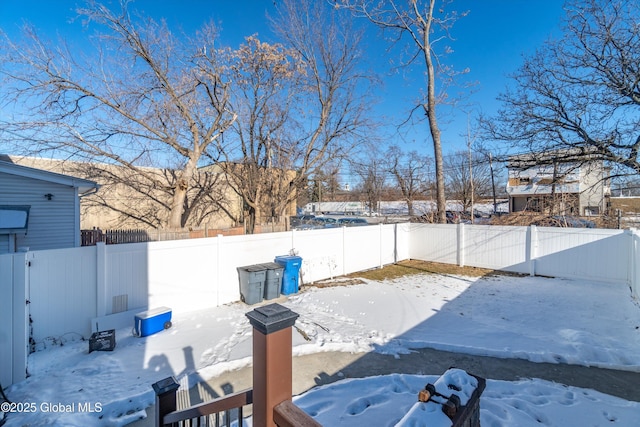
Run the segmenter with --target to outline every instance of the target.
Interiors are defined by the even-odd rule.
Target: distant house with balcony
[[[593,155],[576,150],[559,150],[543,153],[533,153],[508,157],[508,176],[507,192],[509,196],[509,212],[530,211],[553,215],[567,215],[590,216],[606,214],[609,207],[610,190],[609,171],[602,160]]]

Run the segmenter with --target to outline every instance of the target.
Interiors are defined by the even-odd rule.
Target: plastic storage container
[[[165,329],[169,329],[172,325],[171,320],[172,312],[170,308],[166,307],[158,307],[160,308],[153,309],[138,313],[134,317],[134,332],[136,336],[143,337],[157,333]]]
[[[283,266],[284,266],[282,281],[282,285],[281,294],[286,295],[297,293],[299,290],[299,274],[302,262],[302,258],[298,256],[276,256],[275,262]]]
[[[266,268],[259,264],[247,266],[237,267],[239,278],[240,295],[243,302],[250,305],[262,302],[264,295],[264,284],[266,277]]]
[[[89,353],[96,351],[113,351],[116,345],[115,334],[115,329],[105,331],[95,332],[90,336],[89,343]]]
[[[264,299],[268,300],[280,297],[284,267],[277,263],[270,263],[260,264],[266,269],[266,276],[264,288]]]

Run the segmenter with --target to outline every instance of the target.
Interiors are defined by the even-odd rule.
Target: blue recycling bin
[[[297,293],[299,290],[299,274],[302,262],[302,258],[298,256],[276,256],[274,261],[284,267],[282,278],[282,287],[281,294],[286,295]]]

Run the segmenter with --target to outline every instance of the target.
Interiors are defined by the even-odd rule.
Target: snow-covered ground
[[[408,353],[413,348],[429,347],[457,352],[534,361],[604,367],[640,372],[640,308],[632,300],[627,285],[531,277],[493,276],[474,278],[453,276],[418,275],[387,281],[326,288],[313,288],[291,297],[283,304],[301,315],[296,324],[312,341],[306,341],[301,334],[294,333],[293,355],[332,351],[357,352],[368,351],[392,354]],[[139,418],[155,398],[150,384],[174,374],[184,386],[251,363],[251,328],[244,314],[252,308],[239,303],[173,317],[173,328],[145,338],[135,338],[128,329],[118,330],[116,351],[88,353],[88,342],[73,341],[29,355],[30,378],[7,389],[10,400],[28,405],[34,412],[8,415],[6,426],[52,426],[124,425]],[[483,426],[544,425],[636,425],[640,417],[640,403],[631,402],[592,391],[536,380],[509,382],[489,380],[481,401]],[[417,391],[436,377],[396,375],[346,381],[310,390],[296,402],[325,425],[378,425],[382,418],[387,426],[400,419],[416,400]]]
[[[510,382],[489,380],[481,398],[480,409],[481,426],[486,427],[508,427],[547,426],[570,427],[597,426],[614,426],[638,427],[640,418],[640,404],[628,401],[590,390],[566,386],[538,379]],[[418,392],[428,383],[434,383],[439,377],[432,375],[424,376],[395,374],[361,379],[350,379],[312,389],[294,401],[301,409],[310,414],[324,426],[378,426],[393,427],[414,406],[424,406],[424,413],[403,425],[415,427],[447,426],[444,416],[437,405],[416,404]]]

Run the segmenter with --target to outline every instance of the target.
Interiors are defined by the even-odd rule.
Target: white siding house
[[[608,170],[600,159],[565,151],[513,156],[509,158],[507,192],[509,196],[509,212],[529,211],[570,215],[601,215],[608,211],[610,192]]]
[[[0,160],[0,254],[14,252],[23,249],[35,250],[65,248],[80,246],[80,196],[97,190],[98,186],[95,182],[18,165]]]

